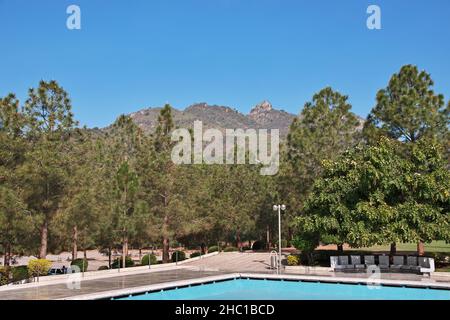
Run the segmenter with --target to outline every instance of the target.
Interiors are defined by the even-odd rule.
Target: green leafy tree
[[[405,143],[399,146],[404,152],[404,157],[410,157],[413,145],[421,140],[437,139],[446,147],[443,151],[446,155],[448,164],[450,157],[450,133],[449,129],[450,105],[445,106],[443,94],[436,94],[433,89],[434,83],[427,71],[419,71],[417,67],[412,65],[405,65],[395,74],[391,78],[386,88],[382,89],[377,93],[376,104],[369,115],[364,126],[364,136],[369,143],[376,143],[380,136],[385,136]],[[423,243],[418,242],[418,252],[423,255]],[[391,243],[391,252],[396,252],[396,244]]]
[[[325,161],[323,176],[317,180],[305,207],[305,215],[295,219],[299,235],[316,235],[318,241],[325,243],[347,243],[353,247],[363,247],[400,241],[404,242],[415,241],[430,241],[440,239],[448,239],[448,227],[450,219],[448,207],[450,175],[442,158],[438,145],[420,144],[414,148],[414,162],[404,158],[398,150],[398,142],[383,139],[379,144],[349,151],[335,161]]]
[[[428,243],[434,240],[444,240],[449,241],[450,237],[450,174],[444,154],[442,144],[435,141],[423,140],[415,144],[412,149],[410,169],[406,177],[406,184],[408,188],[408,195],[405,200],[400,206],[398,219],[404,224],[401,226],[410,231],[409,235],[401,240],[406,241],[418,241],[418,254],[424,254],[423,243]]]

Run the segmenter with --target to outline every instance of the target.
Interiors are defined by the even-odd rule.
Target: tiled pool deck
[[[0,300],[34,300],[57,299],[95,299],[126,295],[211,281],[238,278],[283,278],[295,280],[352,283],[371,283],[375,282],[388,285],[423,287],[450,289],[450,277],[442,275],[430,278],[412,274],[401,274],[383,273],[379,280],[369,278],[367,274],[345,273],[337,273],[326,271],[303,271],[292,274],[286,272],[281,275],[276,275],[273,270],[269,270],[269,255],[265,253],[227,253],[212,256],[165,269],[151,270],[140,270],[121,275],[113,274],[89,277],[81,281],[78,289],[71,289],[71,285],[64,279],[56,281],[6,287],[0,288]]]
[[[206,277],[221,274],[215,271],[211,272],[205,271],[195,271],[180,267],[181,269],[154,272],[134,274],[129,274],[121,276],[114,276],[106,278],[85,280],[80,282],[80,289],[70,289],[75,286],[68,285],[65,281],[57,284],[44,284],[37,286],[20,289],[20,286],[10,287],[10,290],[0,291],[0,300],[34,300],[63,299],[76,296],[104,292],[110,292],[123,289],[129,289],[143,286],[174,282],[175,281],[187,280]]]

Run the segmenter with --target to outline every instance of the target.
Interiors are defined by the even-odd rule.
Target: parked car
[[[54,267],[49,270],[48,275],[58,275],[65,274],[67,269],[65,268]]]

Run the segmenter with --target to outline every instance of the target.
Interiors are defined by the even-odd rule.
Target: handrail
[[[269,258],[271,263],[272,261],[272,257],[275,256],[275,260],[277,272],[277,274],[280,274],[280,263],[279,259],[278,252],[274,250],[273,249],[270,253]],[[271,266],[272,268],[272,265]]]

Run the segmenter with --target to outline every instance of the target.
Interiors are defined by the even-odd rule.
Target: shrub
[[[198,257],[201,256],[201,252],[197,251],[195,252],[194,252],[190,254],[190,258]]]
[[[16,282],[28,279],[29,278],[29,274],[28,267],[26,266],[17,266],[12,269],[13,281]]]
[[[238,248],[234,247],[229,246],[231,247],[227,247],[222,251],[227,252],[233,252],[238,251]]]
[[[98,271],[107,270],[109,270],[109,267],[107,266],[100,266],[98,269]]]
[[[47,275],[52,265],[52,262],[46,259],[33,259],[28,262],[28,269],[29,275],[33,277],[37,277]]]
[[[141,260],[141,265],[144,266],[148,266],[149,264],[149,254],[147,254],[143,256]],[[154,254],[150,254],[150,264],[153,265],[157,264],[157,258]]]
[[[117,269],[119,266],[120,264],[120,268],[123,268],[123,257],[118,257],[113,261],[112,266],[111,264],[112,269]],[[135,264],[133,260],[129,257],[127,256],[125,260],[125,266],[128,267],[133,267]]]
[[[299,257],[295,255],[289,255],[287,258],[287,262],[288,266],[295,266],[299,265],[300,261]]]
[[[217,252],[219,250],[218,246],[212,246],[208,248],[208,253]]]
[[[184,251],[174,251],[172,254],[172,262],[182,261],[186,259],[186,255]]]
[[[77,266],[79,268],[80,272],[86,272],[88,268],[88,263],[87,259],[83,259],[79,258],[81,259],[76,259],[71,262],[71,266]]]
[[[3,285],[5,285],[9,283],[9,277],[10,269],[7,267],[0,267],[0,286]]]
[[[255,241],[252,246],[252,250],[256,251],[263,250],[266,248],[266,243],[264,241],[258,240],[259,241]]]

